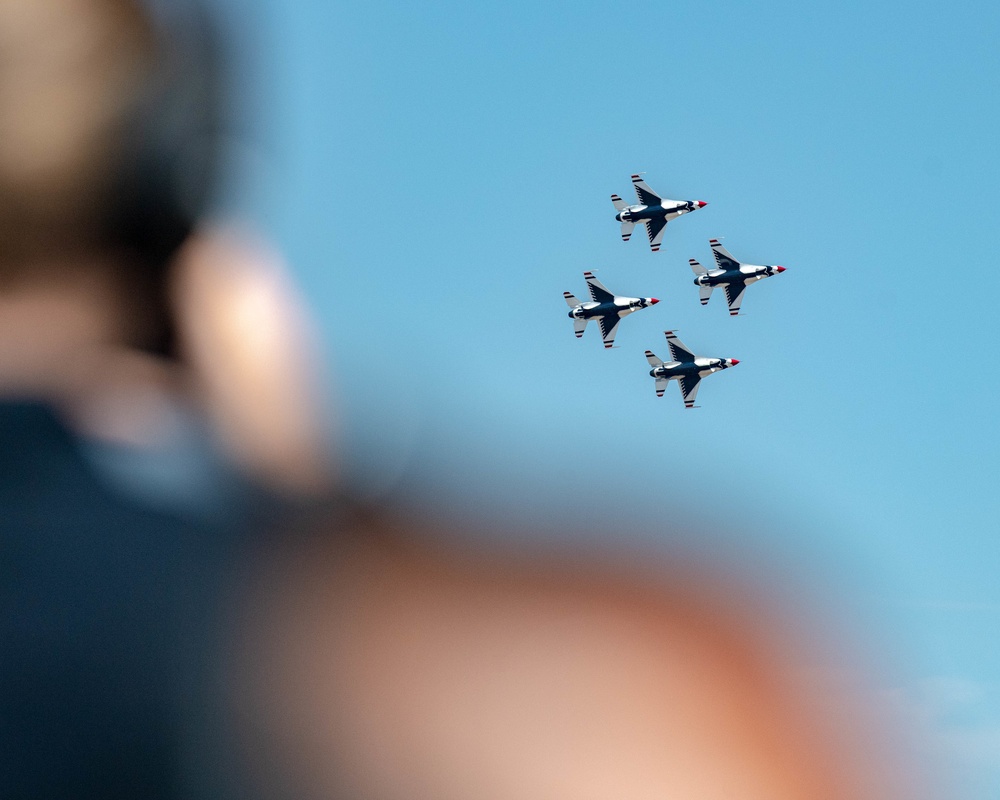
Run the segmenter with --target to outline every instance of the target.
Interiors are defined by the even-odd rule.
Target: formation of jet
[[[668,222],[684,214],[703,208],[707,203],[700,201],[681,201],[664,199],[651,189],[636,173],[630,176],[638,198],[638,204],[628,206],[617,193],[610,196],[617,213],[615,219],[621,223],[621,234],[623,241],[628,241],[635,225],[641,223],[645,224],[652,251],[659,251],[663,233]]]
[[[714,358],[695,356],[676,336],[672,331],[664,331],[672,359],[668,362],[664,362],[649,350],[644,351],[651,368],[649,375],[654,378],[656,396],[662,397],[670,381],[677,379],[686,408],[693,408],[702,377],[733,366],[741,362],[735,359]]]
[[[636,311],[659,303],[657,298],[618,297],[611,292],[588,270],[584,274],[592,301],[582,303],[569,292],[564,292],[564,297],[571,310],[568,315],[573,321],[576,338],[582,337],[588,322],[592,319],[598,319],[605,349],[613,346],[617,328],[622,318]]]
[[[645,351],[656,395],[662,398],[671,380],[677,380],[685,408],[693,408],[702,378],[706,376],[739,364],[737,359],[696,356],[676,336],[672,330],[664,332],[672,360],[665,362],[649,350]],[[699,287],[701,305],[707,304],[715,287],[721,286],[725,290],[730,316],[738,316],[746,287],[750,284],[785,271],[783,266],[744,264],[735,259],[721,244],[718,239],[711,239],[710,244],[716,264],[716,269],[708,270],[693,258],[688,261],[695,276],[694,284]],[[652,251],[659,251],[664,230],[669,220],[706,206],[704,201],[679,201],[664,199],[654,192],[636,173],[631,176],[639,203],[629,206],[616,194],[610,195],[616,210],[615,219],[620,222],[623,242],[629,240],[635,225],[645,224]],[[570,310],[568,316],[573,320],[575,336],[581,339],[590,320],[598,319],[605,348],[612,348],[620,320],[635,311],[657,304],[657,298],[619,297],[611,292],[588,270],[584,274],[592,301],[582,303],[568,291],[563,293]]]
[[[724,287],[731,316],[738,315],[745,290],[749,284],[785,271],[783,266],[756,265],[744,264],[736,260],[720,243],[717,239],[711,239],[710,244],[718,269],[708,270],[693,258],[688,261],[695,276],[694,283],[700,288],[700,301],[703,306],[707,304],[714,288],[719,285]]]

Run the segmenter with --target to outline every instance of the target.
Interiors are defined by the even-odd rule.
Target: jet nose
[[[779,273],[786,271],[786,268],[782,266],[776,266],[776,271]]]
[[[650,304],[653,305],[657,304],[659,301],[658,299],[654,297],[649,299]]]
[[[736,359],[730,359],[729,361],[731,366],[734,366],[740,363],[740,361]]]
[[[696,201],[697,207],[702,208],[707,205],[707,202],[699,200],[700,201]]]

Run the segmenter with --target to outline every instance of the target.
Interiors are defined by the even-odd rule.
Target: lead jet
[[[582,337],[588,322],[592,319],[598,319],[601,330],[605,349],[613,346],[617,328],[622,318],[636,311],[658,303],[658,298],[617,297],[604,287],[591,272],[587,271],[583,274],[587,282],[592,302],[582,303],[569,292],[564,292],[564,297],[571,310],[568,315],[574,322],[574,333],[577,338]]]
[[[735,259],[720,243],[717,239],[711,239],[710,243],[717,265],[716,270],[708,270],[693,258],[688,261],[695,276],[694,283],[700,288],[700,303],[706,306],[715,287],[720,285],[724,287],[731,316],[738,315],[745,290],[749,284],[785,271],[786,267],[776,266],[743,264]]]
[[[615,219],[621,223],[621,235],[623,241],[628,241],[636,224],[645,223],[652,252],[659,252],[661,241],[667,222],[689,212],[703,208],[707,203],[703,201],[681,201],[664,199],[651,189],[636,173],[630,176],[638,198],[638,204],[628,206],[617,193],[610,196],[617,213]]]
[[[673,331],[664,331],[673,361],[664,362],[649,350],[645,351],[646,358],[652,368],[649,373],[655,380],[655,392],[658,397],[662,397],[670,381],[677,379],[684,402],[686,408],[695,408],[694,403],[702,378],[715,372],[734,366],[740,362],[734,359],[711,358],[695,356],[675,335]]]

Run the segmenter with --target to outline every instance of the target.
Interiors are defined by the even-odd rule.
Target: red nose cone
[[[740,363],[740,361],[735,359],[732,359],[731,362],[732,365],[736,365]]]
[[[696,201],[696,202],[700,209],[707,205],[707,202],[698,200],[700,201]]]
[[[777,266],[776,269],[779,273],[786,271],[786,268],[782,266]]]
[[[650,298],[650,303],[654,305],[658,303],[660,301],[656,298]]]

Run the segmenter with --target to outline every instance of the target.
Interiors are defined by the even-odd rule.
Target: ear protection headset
[[[178,248],[188,237],[211,202],[218,174],[219,151],[222,136],[221,57],[217,33],[207,12],[190,2],[174,2],[168,7],[144,4],[157,38],[149,76],[125,124],[106,221],[105,238],[111,246],[127,250],[135,256],[145,296],[159,307],[153,311],[161,319],[161,331],[146,348],[162,355],[176,355],[173,329],[167,304],[167,271]]]

